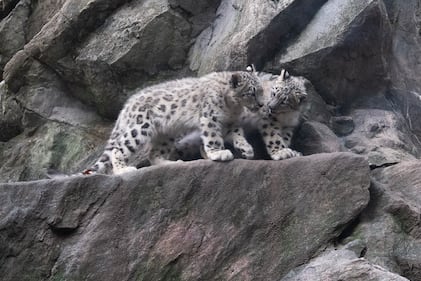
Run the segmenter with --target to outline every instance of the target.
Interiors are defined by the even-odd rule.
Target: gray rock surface
[[[421,136],[420,22],[421,0],[260,0],[252,1],[230,0],[81,0],[2,0],[0,4],[0,146],[0,182],[7,183],[0,186],[0,280],[115,280],[122,276],[129,280],[281,280],[287,273],[291,280],[307,280],[314,269],[320,280],[400,280],[397,274],[412,280],[421,280],[421,245],[419,187]],[[330,153],[281,162],[243,161],[221,164],[198,161],[175,166],[146,168],[125,177],[72,177],[53,181],[17,182],[44,179],[49,172],[76,173],[92,163],[101,152],[122,104],[137,89],[169,79],[205,74],[211,71],[242,69],[252,63],[260,70],[276,76],[284,66],[292,75],[305,76],[312,84],[302,126],[298,129],[293,146],[305,154]],[[370,203],[360,214],[366,200],[366,172],[361,175],[363,158],[371,168]],[[326,175],[322,170],[328,162],[331,168]],[[356,246],[355,254],[348,252],[350,245]],[[335,153],[347,151],[361,156]],[[198,172],[204,173],[205,180],[200,180]],[[356,185],[365,186],[357,192]]]
[[[333,132],[328,126],[322,123],[314,121],[308,121],[303,123],[294,137],[293,143],[295,148],[299,151],[305,155],[320,153],[327,153],[344,151],[341,141]]]
[[[347,153],[322,154],[282,161],[259,161],[237,160],[227,163],[217,163],[207,160],[147,168],[118,177],[101,176],[77,177],[0,185],[0,274],[4,280],[48,280],[275,280],[290,270],[308,260],[328,242],[338,237],[343,229],[368,203],[369,169],[364,158]]]
[[[354,121],[355,127],[354,131],[350,134],[344,137],[345,146],[353,152],[359,154],[366,155],[369,162],[372,167],[379,167],[385,165],[394,164],[408,160],[414,160],[418,153],[418,149],[416,145],[411,139],[407,137],[410,133],[404,118],[399,114],[390,110],[374,109],[357,109],[352,111],[351,115]]]
[[[348,249],[334,250],[336,249],[328,249],[327,251],[299,270],[294,270],[281,279],[283,281],[301,281],[305,280],[322,281],[358,280],[375,281],[401,281],[410,280],[396,274],[389,272],[383,268],[368,262],[365,258],[360,258],[352,251]]]
[[[22,132],[22,123],[21,125],[22,113],[18,103],[14,100],[6,95],[7,87],[4,81],[0,81],[0,104],[1,108],[0,115],[0,124],[1,128],[0,135],[0,141],[5,142],[18,135]]]
[[[402,275],[413,281],[421,280],[421,230],[420,226],[421,210],[421,196],[419,191],[421,187],[421,166],[419,161],[408,161],[389,167],[376,169],[372,174],[373,182],[370,192],[370,203],[367,208],[361,215],[360,222],[355,228],[351,236],[347,238],[348,240],[359,239],[365,243],[367,249],[365,258],[371,262]]]
[[[268,67],[272,69],[278,69],[282,65],[304,75],[313,82],[320,93],[329,103],[348,106],[351,101],[362,96],[366,97],[386,90],[386,82],[388,65],[386,59],[387,51],[391,43],[390,25],[383,1],[369,0],[355,0],[351,1],[331,0],[322,7],[303,31],[286,46],[286,50],[281,52]]]
[[[31,13],[30,2],[29,0],[25,1],[20,1],[7,17],[0,22],[0,69],[3,69],[5,65],[13,56],[16,52],[23,48],[26,43],[26,35],[25,31],[27,27],[27,21],[30,14]]]
[[[420,98],[421,88],[421,84],[418,74],[421,68],[418,55],[421,50],[421,44],[419,40],[420,34],[420,9],[419,1],[411,0],[405,2],[385,0],[394,36],[392,44],[392,54],[390,58],[390,62],[391,70],[389,74],[391,82],[390,92],[394,100],[404,114],[412,131],[419,137],[421,136],[421,123],[416,121],[420,119],[420,110],[421,102]]]

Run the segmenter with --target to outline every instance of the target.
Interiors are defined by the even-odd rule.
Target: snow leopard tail
[[[82,174],[85,175],[98,174],[96,173],[103,174],[112,174],[113,167],[111,159],[111,153],[114,148],[114,147],[107,145],[106,149],[105,150],[97,161],[91,166],[83,171]]]

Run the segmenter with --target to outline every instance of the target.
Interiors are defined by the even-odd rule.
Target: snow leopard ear
[[[300,92],[298,95],[299,102],[302,102],[306,100],[308,95],[307,94],[306,92]]]
[[[231,87],[235,89],[240,85],[241,79],[241,75],[237,73],[233,73],[231,77],[230,82]]]
[[[254,64],[251,64],[247,66],[246,69],[248,72],[255,73],[256,71]]]
[[[290,76],[290,74],[284,69],[282,69],[281,72],[280,77],[281,81],[288,79]]]

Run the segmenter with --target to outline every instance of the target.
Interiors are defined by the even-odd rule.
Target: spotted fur
[[[118,174],[137,169],[128,165],[130,158],[138,151],[148,154],[148,158],[152,164],[164,164],[169,162],[170,155],[175,151],[174,138],[195,130],[199,130],[204,149],[209,159],[216,161],[227,161],[233,159],[233,154],[224,147],[224,139],[229,131],[236,130],[233,126],[239,124],[238,119],[245,108],[256,113],[263,104],[262,100],[263,90],[260,81],[254,74],[246,72],[215,72],[199,78],[188,78],[171,81],[146,88],[129,98],[119,115],[104,152],[98,161],[83,173],[88,174],[96,172]]]
[[[266,101],[265,104],[258,113],[249,112],[244,115],[243,120],[244,125],[251,124],[259,130],[263,138],[269,156],[274,160],[279,160],[299,156],[302,154],[291,149],[290,146],[294,131],[301,121],[301,115],[302,107],[307,96],[307,88],[306,84],[310,82],[303,77],[290,76],[287,71],[282,70],[280,75],[273,81],[263,81]]]
[[[292,136],[295,130],[301,121],[302,116],[302,107],[307,96],[307,84],[310,83],[306,78],[302,77],[291,76],[283,69],[280,76],[263,73],[257,73],[264,89],[264,106],[257,112],[252,112],[246,109],[242,114],[240,124],[237,128],[228,132],[226,136],[225,141],[231,144],[236,150],[240,152],[243,158],[253,159],[253,149],[245,137],[246,133],[257,129],[262,136],[267,151],[272,160],[280,160],[302,155],[300,153],[290,148]],[[200,139],[189,136],[189,138],[184,139],[177,143],[177,147],[179,154],[186,155],[197,155],[199,150]],[[208,156],[202,150],[201,155],[204,159]],[[251,66],[247,71],[255,71]]]

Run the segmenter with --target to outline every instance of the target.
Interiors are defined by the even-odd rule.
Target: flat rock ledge
[[[279,280],[294,268],[307,262],[341,234],[344,229],[366,206],[369,200],[370,173],[367,161],[362,157],[347,152],[314,155],[281,161],[259,161],[237,160],[226,163],[219,163],[203,160],[144,168],[121,176],[78,176],[49,180],[0,184],[0,274],[2,280],[237,280]]]

